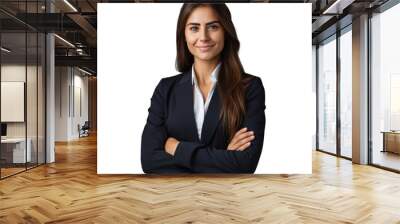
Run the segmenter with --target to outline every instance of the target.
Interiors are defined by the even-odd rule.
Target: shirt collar
[[[218,79],[218,77],[221,65],[221,62],[219,62],[216,67],[211,74],[211,81],[214,83],[216,83]],[[192,85],[194,84],[198,85],[196,75],[195,77],[194,63],[192,66]]]

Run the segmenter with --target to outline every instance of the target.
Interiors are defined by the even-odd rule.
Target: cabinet
[[[391,132],[382,132],[383,134],[383,152],[390,152],[400,154],[400,133],[399,131],[395,132],[393,131],[389,131]]]

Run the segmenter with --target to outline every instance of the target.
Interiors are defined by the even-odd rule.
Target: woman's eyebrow
[[[220,24],[220,22],[218,21],[212,21],[207,23],[206,22],[206,26],[217,23]],[[200,26],[200,23],[189,23],[186,25],[191,25]]]
[[[213,24],[217,24],[215,23],[220,24],[220,22],[218,21],[212,21],[205,24],[208,25],[206,26]]]

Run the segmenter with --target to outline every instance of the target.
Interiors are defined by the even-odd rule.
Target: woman
[[[238,53],[240,44],[231,17],[230,12],[225,4],[188,4],[182,6],[178,20],[177,29],[177,70],[182,74],[162,79],[156,88],[152,97],[147,121],[142,136],[141,157],[143,172],[148,173],[254,173],[257,166],[262,149],[265,125],[265,95],[263,86],[260,78],[245,73],[239,58]]]

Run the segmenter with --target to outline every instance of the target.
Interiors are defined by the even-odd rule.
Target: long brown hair
[[[194,58],[187,46],[185,40],[185,30],[186,22],[191,13],[198,7],[205,6],[210,7],[215,11],[224,30],[225,35],[224,47],[220,55],[221,65],[218,77],[217,87],[221,99],[222,105],[221,116],[225,130],[226,130],[229,138],[231,140],[241,124],[245,111],[245,83],[244,79],[245,73],[238,54],[240,45],[235,28],[231,19],[231,15],[228,8],[225,4],[195,3],[184,3],[181,9],[178,20],[176,38],[177,50],[176,67],[179,72],[185,72],[189,70],[194,62]]]

